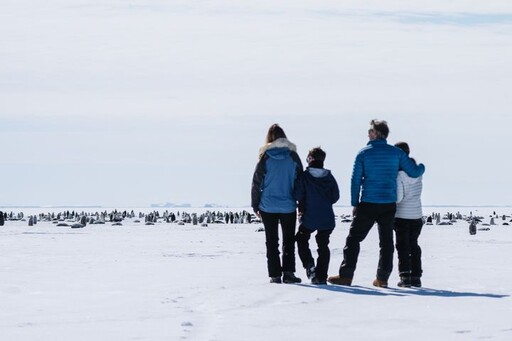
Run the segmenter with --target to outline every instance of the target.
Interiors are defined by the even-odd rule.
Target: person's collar
[[[378,144],[387,144],[387,140],[383,138],[376,138],[378,139],[371,140],[366,144],[368,145],[373,144],[371,145]]]

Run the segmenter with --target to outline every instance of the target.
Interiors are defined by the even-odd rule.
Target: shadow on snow
[[[297,284],[299,286],[343,293],[359,295],[384,296],[425,296],[446,297],[450,298],[455,297],[472,297],[495,298],[502,298],[511,297],[508,295],[504,295],[488,293],[462,292],[429,288],[403,288],[399,289],[395,288],[380,288],[356,286],[323,285]]]

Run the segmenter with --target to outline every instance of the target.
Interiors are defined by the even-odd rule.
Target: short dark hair
[[[370,123],[372,127],[375,131],[378,138],[382,138],[386,139],[388,137],[389,133],[389,128],[387,122],[384,120],[373,119]]]
[[[266,143],[271,143],[280,138],[286,138],[286,135],[283,129],[277,124],[272,124],[268,130],[266,137]]]
[[[308,161],[308,166],[314,168],[324,168],[324,162],[326,157],[326,153],[320,148],[322,147],[315,147],[308,152],[307,163]]]
[[[312,159],[316,161],[321,161],[321,162],[325,161],[326,155],[325,151],[322,150],[321,147],[315,147],[308,152],[308,156],[311,156]]]
[[[399,148],[405,152],[408,156],[410,154],[410,150],[409,145],[405,142],[396,142],[394,146]]]

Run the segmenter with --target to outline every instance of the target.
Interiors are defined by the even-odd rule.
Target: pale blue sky
[[[249,204],[250,183],[258,151],[270,123],[280,122],[304,160],[307,150],[320,144],[328,153],[326,165],[338,179],[342,193],[340,204],[348,206],[350,173],[356,152],[366,144],[368,123],[374,117],[388,120],[391,130],[389,142],[409,141],[414,158],[426,164],[424,204],[512,205],[509,150],[512,67],[512,5],[507,1],[465,1],[404,2],[314,1],[246,1],[151,1],[34,1],[4,1],[0,17],[0,144],[2,148],[0,205],[70,205],[143,206],[159,202],[214,203],[241,206]]]

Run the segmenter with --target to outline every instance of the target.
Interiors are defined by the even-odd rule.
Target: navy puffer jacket
[[[321,168],[314,168],[308,167],[303,174],[299,178],[295,191],[295,197],[299,202],[299,211],[303,213],[301,222],[303,226],[312,231],[319,230],[332,230],[335,226],[335,217],[332,205],[338,201],[340,196],[338,186],[336,180],[329,170]]]

